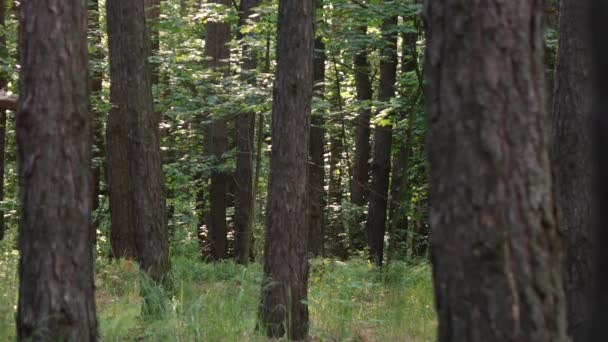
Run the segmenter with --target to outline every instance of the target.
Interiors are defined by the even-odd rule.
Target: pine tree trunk
[[[22,2],[20,9],[20,35],[19,44],[21,73],[19,107],[16,124],[22,213],[19,239],[20,259],[19,274],[20,282],[17,318],[17,332],[20,341],[40,340],[47,341],[95,341],[97,336],[93,275],[93,264],[91,238],[90,145],[90,115],[88,111],[86,9],[86,2],[79,0],[64,1],[50,0],[45,2],[31,1]],[[67,53],[50,53],[60,50]]]
[[[309,151],[310,155],[309,168],[309,202],[308,207],[309,233],[308,237],[309,243],[309,255],[316,256],[322,255],[324,251],[323,245],[324,223],[325,193],[324,187],[325,185],[324,155],[325,151],[325,122],[323,110],[315,111],[311,116],[310,139]],[[314,90],[314,96],[321,100],[324,99],[325,66],[326,56],[324,43],[320,34],[317,30],[314,46],[313,78]],[[317,11],[322,11],[323,5],[323,0],[316,0],[316,7]]]
[[[213,260],[226,259],[228,250],[227,244],[226,207],[227,177],[226,173],[216,169],[212,172],[209,190],[209,199],[210,203],[208,224],[210,256]],[[228,60],[230,56],[228,44],[231,36],[230,25],[226,23],[209,21],[206,25],[206,53],[210,59],[210,67],[215,68],[227,75],[229,74]],[[223,155],[228,150],[227,123],[225,118],[217,118],[209,125],[208,134],[209,149],[208,153],[213,156],[215,160],[214,164],[216,168],[223,163]],[[230,0],[210,0],[207,2],[231,6]]]
[[[237,262],[243,264],[247,264],[250,258],[250,254],[254,216],[253,179],[253,150],[255,130],[255,112],[241,113],[237,118],[236,129],[237,159],[236,163],[235,180],[236,184],[235,205],[235,257]],[[252,85],[256,83],[255,73],[258,63],[255,53],[248,44],[242,43],[243,55],[243,78]],[[240,7],[240,27],[244,27],[246,22],[253,13],[253,9],[259,5],[259,0],[241,0]]]
[[[588,326],[593,279],[593,258],[594,240],[591,213],[591,177],[592,167],[590,151],[590,135],[587,129],[590,100],[588,96],[591,86],[589,79],[591,63],[587,28],[588,4],[586,0],[561,0],[561,10],[559,44],[556,78],[556,91],[554,101],[553,140],[552,159],[558,222],[565,249],[564,285],[568,302],[568,311],[569,331],[574,341],[587,341],[586,331]]]
[[[371,111],[368,106],[360,110],[355,122],[355,151],[351,192],[351,202],[359,207],[363,207],[366,203],[369,192],[368,183],[369,181],[371,149],[370,138],[371,132],[370,125]],[[356,96],[357,101],[362,102],[372,101],[373,91],[371,77],[371,67],[367,57],[369,52],[367,49],[362,49],[356,52],[354,60]],[[365,245],[365,232],[362,226],[357,225],[352,227],[351,226],[350,239],[351,246],[356,250],[362,250]],[[367,35],[367,27],[361,27],[356,31],[362,35]],[[362,214],[356,223],[365,220]]]
[[[110,117],[122,118],[122,125],[126,132],[126,147],[118,147],[127,154],[127,174],[131,184],[130,191],[125,198],[130,204],[134,244],[137,259],[142,269],[156,282],[160,282],[169,270],[167,218],[165,204],[165,189],[160,154],[159,115],[154,112],[147,58],[149,54],[148,41],[145,23],[144,4],[142,0],[134,1],[108,0],[106,4],[111,81],[110,98],[112,105]],[[126,205],[120,202],[115,205]],[[112,188],[112,178],[110,182]]]
[[[547,130],[549,119],[545,109],[545,91],[543,57],[543,0],[499,0],[479,6],[463,1],[440,2],[426,1],[427,36],[426,71],[428,82],[426,97],[428,120],[428,154],[430,173],[430,195],[431,250],[439,328],[438,337],[440,342],[455,341],[513,341],[556,342],[569,340],[566,331],[566,305],[562,282],[562,250],[553,212]]]
[[[370,188],[369,209],[367,228],[368,245],[370,249],[370,260],[378,266],[382,266],[384,250],[384,237],[386,228],[389,181],[391,166],[392,122],[382,126],[376,125],[374,133],[374,152],[371,170],[372,174],[372,179]],[[388,102],[395,94],[395,89],[397,66],[397,39],[396,34],[392,32],[397,24],[397,17],[393,17],[386,20],[383,24],[383,35],[387,45],[381,52],[382,58],[380,64],[380,82],[378,100]]]
[[[267,216],[266,241],[264,259],[264,279],[262,287],[262,302],[260,316],[260,323],[269,337],[280,337],[287,333],[292,340],[302,340],[307,337],[309,324],[307,303],[306,305],[308,276],[307,247],[308,228],[307,219],[308,192],[307,188],[308,168],[309,134],[313,78],[313,62],[315,30],[315,0],[280,0],[278,18],[277,73],[274,88],[272,138],[272,145]]]

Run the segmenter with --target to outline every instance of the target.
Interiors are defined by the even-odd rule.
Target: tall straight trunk
[[[280,0],[278,18],[277,61],[277,74],[275,79],[272,118],[272,145],[267,216],[266,241],[264,259],[264,278],[262,286],[262,303],[260,309],[260,324],[270,338],[282,337],[286,332],[291,340],[303,340],[308,336],[309,321],[308,308],[306,303],[308,279],[307,245],[308,229],[307,218],[308,193],[307,188],[308,168],[309,134],[313,81],[313,63],[315,31],[315,0]]]
[[[608,3],[603,0],[589,0],[589,6],[588,19],[591,39],[592,71],[589,75],[593,77],[593,103],[590,129],[591,133],[593,178],[593,193],[594,245],[595,263],[593,271],[594,283],[590,336],[588,341],[598,342],[604,341],[608,333],[608,317],[607,313],[608,303],[608,272],[608,250],[604,247],[608,245],[608,185],[608,157],[605,153],[608,149],[608,104],[606,100],[608,96],[608,85],[606,81],[608,77],[608,46],[604,43],[608,32]]]
[[[106,0],[111,83],[110,98],[112,106],[109,116],[122,118],[122,124],[126,129],[126,155],[128,162],[127,172],[131,187],[126,199],[130,204],[133,231],[131,235],[134,241],[135,255],[142,269],[156,282],[161,282],[169,269],[167,218],[165,204],[165,188],[160,155],[159,116],[153,109],[152,93],[147,60],[149,52],[143,0],[134,1]],[[109,184],[112,188],[112,178]]]
[[[86,2],[82,0],[52,0],[44,2],[32,1],[23,2],[20,7],[19,63],[21,67],[20,94],[16,126],[18,147],[19,174],[22,211],[19,240],[20,257],[19,272],[20,285],[17,318],[17,332],[19,341],[41,340],[48,341],[96,341],[97,334],[94,292],[91,236],[90,153],[90,115],[88,109],[88,76]],[[50,53],[50,51],[63,51],[67,53]]]
[[[5,163],[6,133],[7,115],[5,110],[0,110],[0,201],[4,201],[4,185]],[[1,33],[0,34],[0,58],[7,59],[10,57],[6,42],[6,35]],[[6,4],[4,0],[0,0],[0,27],[4,33],[6,29],[5,21],[6,11]],[[3,240],[5,233],[5,227],[4,212],[0,207],[0,241]],[[0,73],[0,89],[5,90],[8,84],[9,75],[5,73]]]
[[[316,256],[322,255],[324,251],[323,247],[325,195],[325,175],[324,164],[325,142],[324,136],[325,134],[325,122],[323,110],[319,110],[312,113],[311,118],[309,152],[310,156],[309,165],[309,181],[308,189],[309,193],[308,216],[309,231],[308,240],[308,246],[309,254]],[[314,90],[314,95],[320,100],[324,100],[325,64],[326,58],[325,47],[321,34],[317,29],[314,45],[313,78]],[[317,11],[322,11],[323,5],[323,0],[316,0],[315,6]],[[316,20],[321,20],[322,16],[318,16]]]
[[[254,216],[253,179],[253,150],[255,130],[255,112],[248,112],[239,114],[236,125],[236,133],[237,155],[235,177],[236,186],[235,203],[235,257],[237,262],[243,264],[247,264],[250,258],[250,254]],[[248,44],[242,43],[243,57],[243,77],[249,84],[256,84],[255,73],[258,63],[255,53]],[[246,21],[253,13],[253,9],[259,5],[259,0],[241,0],[240,7],[240,28],[245,27]]]
[[[370,126],[371,110],[367,104],[366,106],[360,109],[355,122],[355,150],[353,170],[353,177],[351,191],[351,202],[359,207],[363,207],[366,203],[369,192],[368,183],[369,181],[371,149],[370,139],[371,131]],[[373,92],[371,77],[371,67],[368,58],[369,51],[362,47],[355,55],[354,60],[355,76],[356,98],[358,102],[368,102],[372,100]],[[361,225],[357,225],[351,228],[350,239],[351,246],[356,250],[362,250],[365,245],[365,232]],[[362,35],[367,35],[367,27],[363,26],[356,31]],[[363,214],[356,222],[357,223],[364,220]]]
[[[547,127],[549,119],[545,109],[545,90],[543,60],[543,0],[497,0],[480,7],[468,2],[426,2],[427,32],[426,74],[428,78],[426,98],[429,130],[427,147],[430,173],[430,222],[432,226],[431,251],[439,327],[438,336],[440,342],[449,341],[569,341],[566,330],[566,305],[562,282],[562,249],[553,213]]]
[[[210,203],[208,224],[210,256],[213,260],[225,259],[227,255],[226,195],[227,189],[227,174],[217,169],[223,162],[223,156],[228,148],[227,123],[225,118],[216,118],[209,126],[207,139],[209,148],[208,153],[214,157],[214,167],[209,188],[209,199]],[[228,61],[230,57],[230,51],[228,45],[231,35],[229,23],[208,21],[206,25],[206,54],[210,59],[210,67],[222,72],[226,77],[230,73]],[[232,5],[230,0],[210,0],[207,2],[220,4],[228,7]]]
[[[158,28],[156,27],[161,13],[160,5],[162,0],[144,0],[145,7],[146,21],[150,43],[149,56],[154,56],[158,55],[160,48],[160,37]],[[149,61],[151,84],[155,85],[159,83],[160,76],[159,71],[159,65],[156,63],[150,63]]]
[[[377,125],[374,132],[374,151],[371,170],[372,174],[369,203],[369,211],[367,225],[367,232],[368,246],[370,250],[370,260],[378,266],[382,266],[384,250],[384,237],[386,228],[389,181],[391,167],[392,123],[383,126]],[[388,102],[395,94],[395,89],[397,66],[397,36],[393,31],[397,23],[397,17],[387,18],[383,24],[383,35],[387,45],[382,49],[380,67],[380,80],[378,100]]]
[[[564,286],[568,303],[569,332],[574,341],[587,341],[586,333],[588,326],[593,278],[593,254],[594,240],[591,213],[591,177],[592,167],[590,150],[591,140],[587,127],[590,102],[588,96],[591,86],[589,79],[591,63],[587,28],[588,2],[584,0],[561,0],[561,8],[559,44],[556,77],[556,89],[554,101],[552,161],[558,222],[565,249]]]
[[[99,63],[103,60],[104,56],[102,49],[100,13],[99,0],[92,0],[88,2],[88,25],[90,45],[94,46],[94,52],[89,56],[90,86],[91,96],[100,98],[103,87],[103,71],[99,68],[94,66],[93,62]],[[92,207],[93,213],[100,208],[101,181],[104,168],[104,164],[103,160],[105,153],[103,126],[103,121],[104,113],[97,112],[91,105],[92,128],[91,132],[93,144],[92,154],[93,158],[92,169]],[[95,219],[92,226],[94,230],[92,236],[95,242],[98,223]]]

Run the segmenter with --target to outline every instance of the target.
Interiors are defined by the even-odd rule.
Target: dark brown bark
[[[95,341],[97,336],[93,276],[93,264],[91,239],[90,150],[90,115],[88,109],[87,64],[86,3],[80,0],[66,1],[51,0],[46,2],[23,2],[20,7],[20,36],[19,43],[21,72],[19,109],[16,123],[22,215],[20,225],[19,248],[21,253],[19,271],[20,284],[17,318],[17,332],[20,341]],[[60,50],[67,53],[52,53]]]
[[[558,222],[565,249],[564,286],[568,303],[569,332],[574,341],[587,341],[586,333],[588,326],[593,279],[593,256],[594,240],[591,213],[591,176],[592,169],[590,149],[590,133],[587,129],[590,104],[589,94],[591,87],[589,79],[591,64],[587,27],[588,2],[584,0],[561,0],[560,32],[556,78],[556,89],[554,101],[552,161]]]
[[[109,118],[118,117],[122,119],[121,125],[126,132],[126,146],[117,147],[125,152],[128,162],[127,172],[131,187],[123,202],[117,202],[117,206],[130,206],[133,232],[129,235],[134,239],[135,255],[142,269],[156,282],[160,282],[169,270],[167,218],[165,204],[165,191],[160,154],[159,116],[153,109],[151,86],[148,70],[147,57],[149,52],[143,0],[135,1],[108,0],[106,4],[111,81],[110,98],[112,105]],[[113,180],[109,179],[111,189]]]
[[[548,116],[545,109],[545,91],[543,57],[543,0],[500,0],[478,6],[468,1],[426,1],[427,37],[426,72],[428,81],[426,97],[429,130],[427,147],[430,172],[430,195],[431,251],[439,328],[438,341],[519,341],[569,341],[566,331],[566,305],[562,282],[562,251],[553,213],[548,150]]]
[[[236,124],[236,133],[237,155],[235,177],[236,188],[235,201],[235,258],[238,263],[247,264],[250,258],[250,254],[254,216],[253,169],[253,149],[255,130],[255,112],[239,113]],[[242,43],[243,57],[243,78],[251,84],[255,84],[256,80],[254,72],[257,67],[258,63],[255,53],[247,44]],[[244,27],[249,17],[254,13],[253,9],[259,5],[259,0],[241,0],[240,7],[240,21],[239,26]]]
[[[370,139],[371,131],[370,127],[371,111],[367,104],[365,107],[361,108],[355,122],[355,152],[353,166],[353,175],[351,191],[351,202],[358,206],[363,207],[366,203],[369,192],[368,183],[369,181],[371,149]],[[373,92],[371,77],[371,68],[368,58],[368,53],[367,49],[363,48],[356,52],[354,60],[355,75],[356,97],[357,101],[362,102],[368,102],[372,100]],[[356,250],[362,250],[365,245],[365,231],[363,225],[357,225],[350,228],[350,243],[352,248]],[[367,27],[360,27],[357,32],[362,35],[367,35]],[[356,223],[362,222],[365,218],[362,214]]]
[[[309,324],[308,309],[306,304],[308,275],[307,250],[308,227],[307,220],[308,193],[307,188],[308,168],[309,134],[313,81],[313,62],[315,30],[315,0],[280,0],[278,17],[277,74],[275,80],[272,119],[272,145],[267,216],[266,241],[264,259],[264,279],[262,287],[262,302],[260,316],[260,323],[269,337],[279,337],[287,333],[292,340],[302,340],[307,337]]]
[[[157,23],[160,17],[161,12],[160,5],[162,0],[144,0],[146,17],[146,23],[148,31],[148,35],[150,42],[149,56],[153,57],[158,55],[160,48],[160,38],[159,31],[157,27]],[[160,76],[159,71],[159,65],[156,63],[148,62],[149,67],[151,82],[153,86],[159,83]]]
[[[227,237],[226,210],[227,174],[217,169],[223,162],[223,156],[228,148],[227,123],[225,118],[217,118],[209,125],[208,134],[208,153],[214,157],[214,169],[211,176],[209,191],[209,207],[208,224],[210,256],[213,260],[219,260],[227,258]],[[229,23],[208,21],[206,25],[206,55],[211,59],[209,65],[218,71],[222,71],[225,75],[229,75],[229,65],[230,51],[228,45],[231,35]],[[228,7],[232,5],[230,0],[209,0],[210,3],[221,4]]]
[[[592,139],[593,181],[593,209],[595,248],[594,286],[590,337],[588,341],[599,342],[604,341],[608,335],[608,316],[606,312],[608,304],[608,251],[605,247],[608,243],[608,190],[608,157],[605,153],[608,149],[608,97],[608,46],[604,43],[608,33],[608,3],[603,0],[589,0],[589,25],[591,37],[591,46],[593,66],[590,75],[593,81],[593,104],[590,127]]]
[[[309,226],[308,243],[308,248],[310,256],[318,256],[323,254],[324,250],[323,245],[324,223],[325,193],[324,187],[325,183],[324,157],[325,151],[325,122],[323,110],[319,110],[311,114],[310,140],[309,149],[310,158],[309,163],[309,187],[308,222]],[[314,46],[313,77],[314,91],[314,95],[321,100],[324,99],[325,65],[326,58],[325,47],[321,34],[317,30]],[[317,11],[321,11],[323,7],[323,0],[316,0],[315,5]],[[317,19],[321,20],[322,16],[318,16]]]
[[[6,128],[7,118],[6,109],[0,107],[0,201],[4,201],[4,185],[5,163],[6,133]],[[6,42],[6,37],[4,34],[0,34],[0,57],[3,59],[9,58],[9,54]],[[6,29],[5,21],[6,11],[6,4],[4,0],[0,0],[0,27],[4,33]],[[5,229],[4,210],[0,209],[0,241],[3,240],[5,233]],[[5,73],[0,73],[0,89],[5,90],[8,84],[8,77],[10,76]]]
[[[389,181],[391,165],[392,131],[392,122],[383,126],[376,125],[374,133],[374,151],[371,169],[372,176],[369,201],[369,211],[367,225],[367,237],[370,250],[370,260],[378,266],[382,266],[384,250],[384,237],[386,228]],[[383,35],[387,45],[382,49],[380,67],[380,80],[378,100],[388,102],[395,94],[395,89],[397,66],[397,35],[393,32],[397,22],[397,17],[387,18],[383,24]]]

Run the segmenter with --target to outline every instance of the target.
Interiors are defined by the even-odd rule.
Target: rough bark
[[[254,216],[253,169],[253,150],[255,130],[255,112],[247,112],[238,115],[236,126],[236,133],[237,155],[235,177],[236,186],[235,203],[235,257],[237,262],[243,264],[247,264],[250,258],[250,254]],[[255,53],[248,44],[242,43],[243,57],[243,78],[251,84],[255,84],[256,80],[254,72],[257,67],[258,63]],[[241,0],[240,7],[240,21],[239,26],[244,27],[249,17],[254,13],[253,9],[259,5],[259,0]]]
[[[370,186],[369,211],[367,225],[367,238],[370,251],[370,260],[378,266],[382,266],[384,250],[384,237],[386,228],[389,181],[391,167],[392,123],[382,126],[376,125],[374,133],[374,153],[371,168],[372,178]],[[383,35],[387,45],[381,50],[380,75],[380,80],[378,100],[388,102],[395,94],[395,89],[397,66],[397,36],[393,31],[397,23],[397,17],[387,18],[383,24]]]
[[[547,129],[549,122],[545,107],[545,91],[543,57],[543,0],[499,0],[479,6],[462,0],[426,1],[427,35],[426,74],[428,78],[426,98],[429,130],[427,147],[430,172],[430,197],[431,251],[439,328],[438,341],[535,341],[569,341],[566,331],[566,305],[562,282],[562,250],[553,211]]]
[[[371,110],[367,107],[363,107],[359,112],[355,121],[355,150],[353,170],[353,176],[351,192],[351,202],[356,205],[361,207],[365,205],[369,194],[368,181],[369,183],[371,148],[370,139],[371,131],[370,126]],[[372,84],[370,75],[371,69],[368,59],[368,50],[363,48],[356,52],[354,60],[355,76],[356,98],[359,102],[371,101],[373,94]],[[360,250],[364,248],[365,244],[365,230],[358,225],[351,228],[350,239],[351,246],[356,250]],[[364,36],[367,32],[367,27],[361,27],[357,32]],[[363,221],[365,216],[361,216],[358,221]]]
[[[324,251],[323,246],[325,195],[325,172],[324,167],[325,141],[324,137],[325,133],[325,122],[323,110],[318,110],[311,115],[310,139],[309,150],[310,157],[309,164],[309,202],[308,206],[309,220],[308,248],[310,256],[317,256],[322,255]],[[314,87],[314,95],[321,100],[324,100],[325,64],[326,58],[324,42],[319,32],[317,32],[314,44],[313,81]],[[322,11],[323,5],[322,0],[316,0],[315,4],[317,12]],[[321,15],[316,18],[321,21]]]
[[[590,149],[590,133],[587,129],[590,104],[589,92],[591,87],[589,78],[591,63],[587,27],[588,2],[583,0],[561,0],[561,8],[559,44],[556,76],[556,90],[554,100],[552,161],[558,222],[565,249],[564,286],[568,303],[569,331],[574,341],[587,341],[586,331],[588,326],[593,279],[593,254],[594,240],[591,213],[591,187],[592,169]]]
[[[223,163],[223,155],[228,150],[227,123],[225,118],[217,118],[209,125],[208,134],[209,149],[208,153],[214,157],[214,164],[215,168],[212,173],[209,189],[209,213],[208,223],[210,255],[211,259],[216,260],[226,259],[228,250],[227,243],[226,206],[227,174],[216,168]],[[229,71],[228,59],[230,58],[230,50],[227,45],[231,36],[229,23],[208,21],[206,25],[206,54],[210,59],[209,66],[228,75]],[[209,0],[209,2],[231,7],[231,0]]]
[[[60,1],[52,0],[44,2],[32,1],[23,2],[20,7],[20,36],[19,43],[21,72],[19,109],[16,124],[22,211],[19,240],[20,257],[19,272],[20,281],[17,320],[18,340],[23,341],[95,341],[97,336],[93,276],[93,264],[91,239],[90,150],[90,115],[88,110],[87,67],[87,41],[86,2],[81,0]]]
[[[7,116],[6,109],[0,107],[0,201],[4,201],[4,185],[5,163],[6,133]],[[4,59],[10,57],[6,43],[6,37],[4,34],[0,34],[0,57]],[[6,29],[5,21],[6,11],[6,5],[4,0],[0,0],[0,27],[4,33]],[[5,229],[4,210],[0,209],[0,241],[3,240],[5,233]],[[5,73],[0,73],[0,89],[5,90],[8,84],[8,77],[10,76]]]
[[[277,73],[275,81],[272,117],[272,145],[267,216],[266,241],[264,259],[264,279],[262,287],[262,301],[260,316],[260,322],[269,337],[280,337],[287,333],[292,340],[302,340],[307,337],[309,324],[308,309],[306,304],[308,275],[307,250],[308,225],[307,220],[307,195],[309,124],[311,109],[313,78],[313,62],[315,30],[315,0],[281,0],[279,4],[277,54]]]
[[[159,115],[154,112],[147,58],[149,51],[145,20],[144,5],[143,1],[134,1],[108,0],[106,4],[111,81],[110,98],[112,105],[110,116],[122,118],[122,125],[126,132],[126,146],[118,147],[125,152],[128,163],[127,172],[131,185],[130,190],[124,201],[115,205],[130,204],[133,231],[129,234],[134,240],[135,256],[141,267],[155,282],[160,282],[169,270],[167,218],[165,204],[165,191],[160,154]]]

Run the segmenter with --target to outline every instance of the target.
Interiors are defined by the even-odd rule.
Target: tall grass
[[[183,241],[172,249],[172,293],[166,294],[141,287],[151,285],[143,281],[136,264],[129,261],[111,261],[98,257],[96,265],[96,297],[101,341],[265,341],[264,337],[255,333],[262,274],[261,266],[257,263],[245,267],[229,262],[211,264],[202,262],[198,259],[195,242]],[[355,259],[345,263],[328,259],[311,260],[311,270],[308,302],[311,320],[311,335],[315,341],[431,341],[435,339],[435,321],[429,265],[425,262],[393,262],[389,270],[381,271],[374,268],[365,260]],[[18,257],[13,241],[0,242],[0,341],[15,341],[15,312],[18,288],[17,269]],[[142,314],[142,304],[140,294],[145,289],[152,301],[156,292],[164,308],[164,315],[150,316]]]

